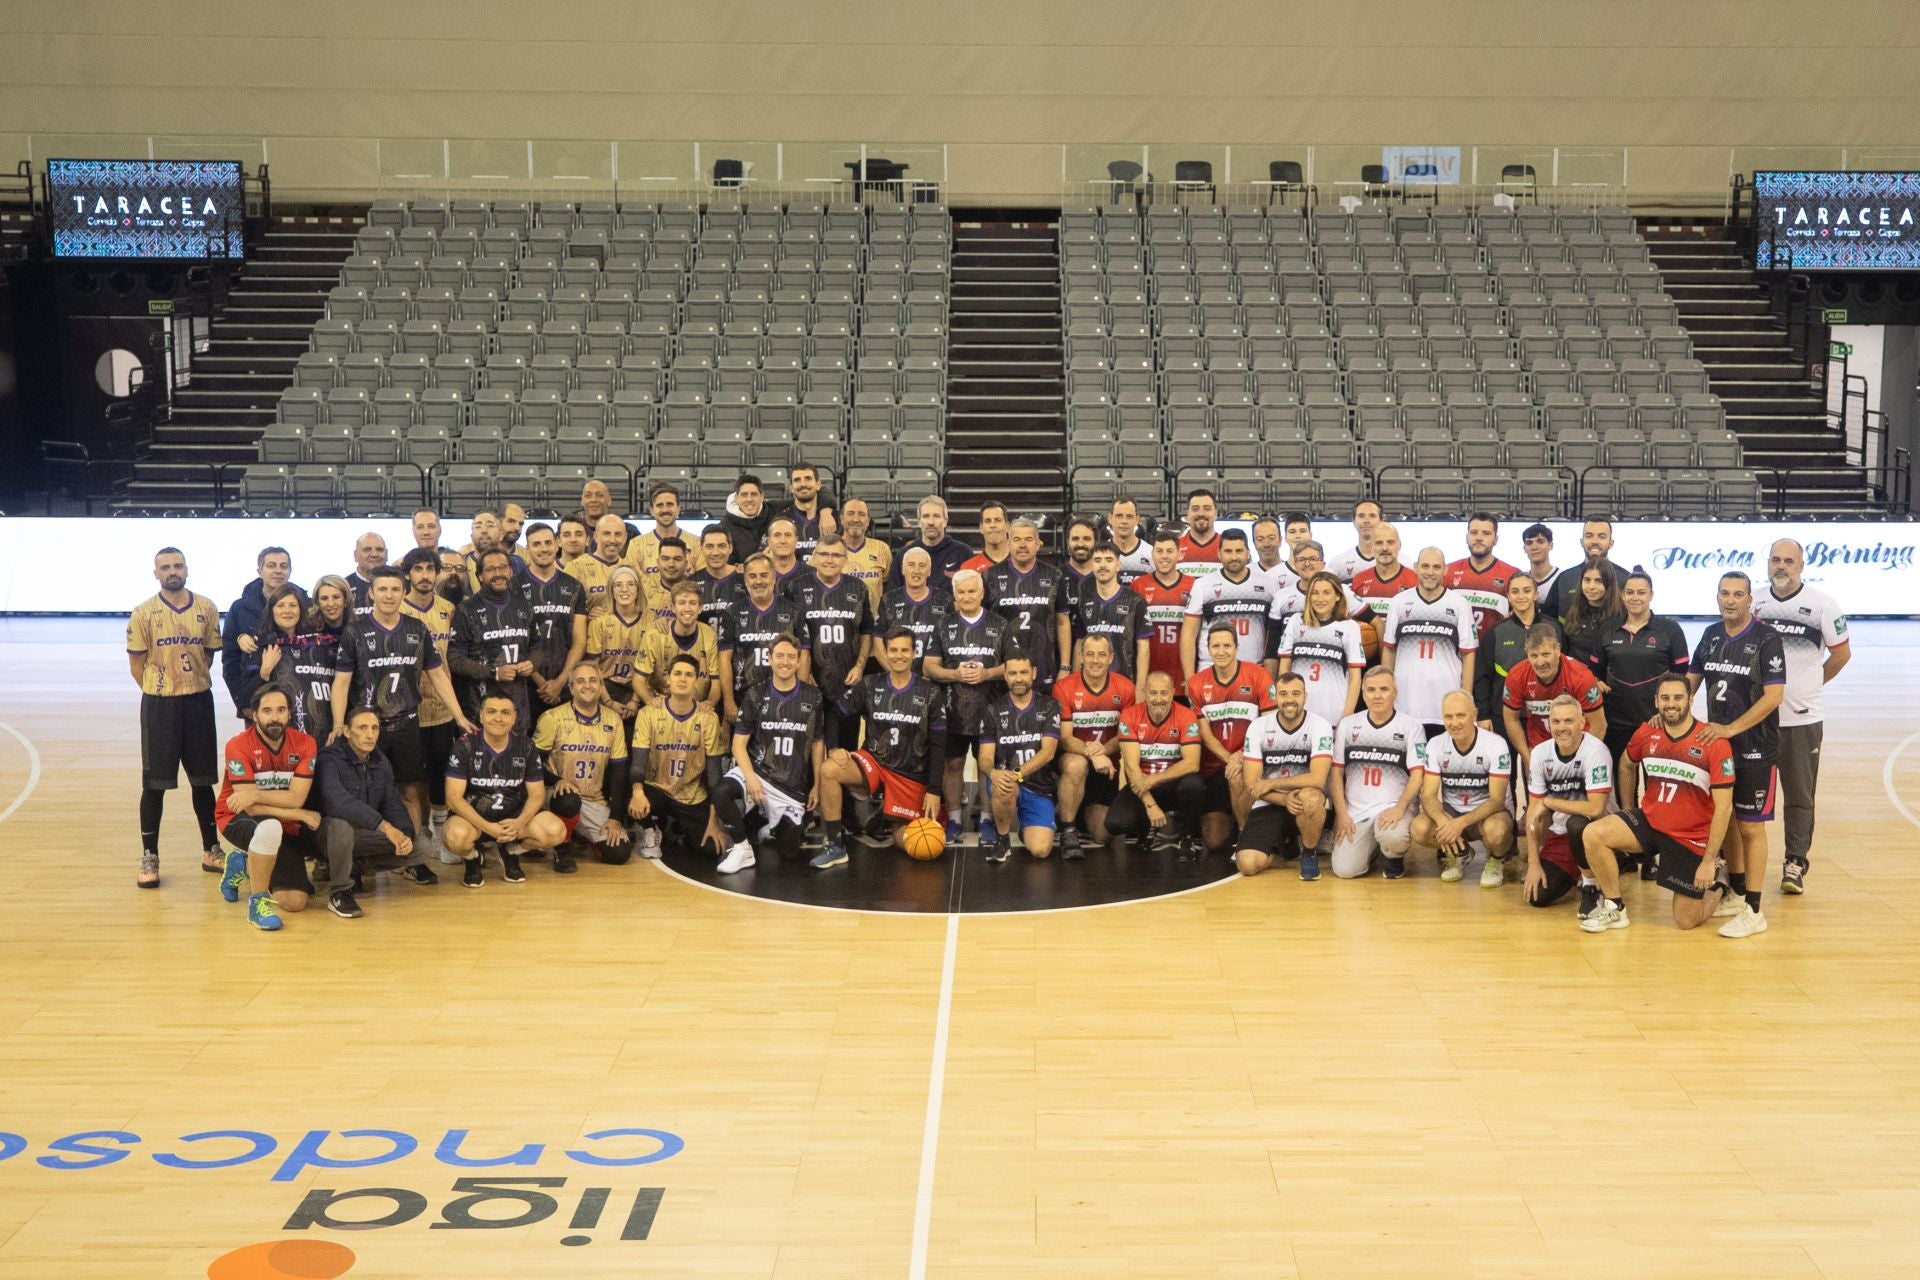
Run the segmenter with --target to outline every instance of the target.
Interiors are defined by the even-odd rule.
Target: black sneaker
[[[578,866],[576,854],[570,846],[564,845],[554,851],[553,864],[553,871],[558,874],[572,874],[577,872]]]
[[[464,865],[463,883],[466,887],[473,888],[483,887],[484,881],[484,859],[476,852],[475,856],[467,860]]]
[[[1080,832],[1077,827],[1069,824],[1061,835],[1061,852],[1064,860],[1081,860],[1084,856]]]
[[[1657,880],[1659,872],[1658,859],[1652,855],[1644,855],[1639,866],[1639,876],[1642,881],[1649,882]]]
[[[1789,860],[1783,866],[1780,887],[1782,894],[1797,896],[1804,894],[1807,863]]]
[[[1601,895],[1597,883],[1590,882],[1579,885],[1580,898],[1577,914],[1580,919],[1584,919],[1596,910],[1601,900]]]
[[[526,876],[521,863],[521,856],[514,852],[503,851],[501,856],[503,865],[503,877],[506,882],[514,884],[525,883]]]
[[[1175,861],[1186,863],[1196,862],[1202,857],[1203,845],[1199,838],[1190,836],[1176,838],[1173,845]]]
[[[429,886],[439,884],[438,874],[426,865],[422,864],[405,868],[401,873],[403,878],[416,885],[423,886]]]
[[[985,856],[987,861],[994,863],[1003,863],[1009,860],[1012,854],[1012,845],[1010,837],[1002,836],[993,843],[988,849]]]
[[[1388,880],[1396,880],[1404,877],[1406,873],[1404,858],[1385,857],[1384,878]]]
[[[351,890],[338,890],[330,893],[328,905],[334,915],[344,918],[352,919],[361,917],[365,914],[358,904]]]

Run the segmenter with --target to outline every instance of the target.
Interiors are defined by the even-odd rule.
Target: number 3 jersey
[[[767,783],[795,800],[804,798],[812,787],[811,748],[820,726],[824,696],[816,686],[796,681],[795,687],[782,693],[770,680],[750,691],[742,702],[733,728],[734,736],[749,738],[749,758],[757,774]]]
[[[464,800],[484,819],[494,821],[520,814],[528,800],[528,783],[542,781],[542,756],[528,735],[512,732],[503,748],[496,751],[487,742],[483,732],[476,731],[457,738],[448,761],[446,777],[465,782]]]
[[[417,715],[420,706],[419,687],[423,673],[442,666],[440,653],[426,627],[419,619],[402,614],[391,629],[381,625],[371,613],[350,623],[342,635],[336,659],[336,671],[352,673],[348,708],[336,709],[343,718],[349,708],[372,707],[385,725]]]
[[[1304,712],[1301,721],[1290,729],[1281,723],[1276,711],[1259,717],[1248,730],[1243,751],[1244,759],[1261,762],[1263,778],[1270,780],[1293,778],[1309,773],[1316,758],[1332,759],[1334,752],[1333,730],[1323,718],[1311,712]],[[1254,802],[1254,809],[1271,806],[1274,801],[1264,799]]]
[[[911,675],[905,685],[896,686],[889,672],[881,671],[866,676],[848,692],[847,708],[865,721],[864,748],[883,768],[907,778],[923,780],[931,787],[939,786],[941,779],[931,776],[936,735],[943,746],[947,727],[947,691],[924,675]]]
[[[1398,802],[1412,777],[1426,771],[1426,748],[1420,724],[1404,713],[1395,712],[1384,724],[1374,724],[1369,713],[1363,710],[1341,720],[1334,731],[1333,766],[1342,770],[1342,786],[1348,815],[1356,822],[1372,819]]]

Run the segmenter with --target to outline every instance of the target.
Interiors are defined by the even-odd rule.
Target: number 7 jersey
[[[381,625],[371,613],[350,623],[343,634],[336,659],[336,671],[352,673],[348,708],[337,709],[342,719],[349,708],[370,707],[378,712],[384,724],[416,716],[420,707],[419,688],[422,674],[442,666],[440,654],[426,627],[418,618],[402,614],[391,629]]]

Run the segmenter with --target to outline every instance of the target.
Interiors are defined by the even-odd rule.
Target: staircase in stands
[[[282,218],[255,244],[234,280],[223,309],[211,319],[208,350],[194,357],[190,384],[175,391],[170,418],[158,426],[150,449],[137,462],[126,496],[116,505],[129,509],[210,512],[215,502],[212,466],[253,460],[255,439],[274,416],[277,397],[292,383],[295,360],[307,350],[310,331],[323,313],[327,292],[336,282],[343,261],[351,252],[356,224]],[[226,471],[227,493],[233,494],[240,476],[238,467]]]
[[[961,216],[954,223],[949,329],[948,409],[944,492],[950,507],[950,531],[977,544],[978,505],[989,499],[1004,502],[1012,513],[1045,514],[1057,531],[1065,500],[1065,446],[1063,346],[1057,224],[984,220]]]
[[[1722,227],[1677,233],[1650,226],[1645,232],[1651,255],[1693,341],[1696,356],[1707,368],[1713,393],[1723,401],[1729,428],[1740,438],[1747,464],[1785,473],[1786,511],[1789,516],[1858,516],[1875,506],[1862,471],[1848,462],[1842,438],[1827,418],[1824,394],[1810,382],[1782,327],[1771,313],[1767,295],[1739,247]],[[1769,501],[1774,494],[1774,478],[1761,471]]]

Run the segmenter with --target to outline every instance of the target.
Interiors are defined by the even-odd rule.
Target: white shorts
[[[606,826],[611,816],[608,804],[603,799],[588,799],[583,797],[575,831],[576,835],[590,841],[598,843],[604,839]]]
[[[763,778],[760,782],[764,797],[757,810],[763,817],[768,830],[778,826],[782,820],[790,820],[803,829],[807,821],[807,812],[804,803],[795,799]],[[725,777],[734,781],[741,786],[743,794],[746,790],[744,777],[737,767],[728,771]],[[746,806],[750,809],[754,808],[749,798]]]
[[[1354,835],[1349,839],[1335,842],[1331,854],[1332,868],[1336,877],[1351,878],[1367,875],[1375,847],[1388,857],[1402,858],[1406,855],[1411,839],[1411,805],[1398,824],[1390,827],[1378,824],[1379,815],[1354,820]],[[1329,832],[1334,825],[1329,823]]]

